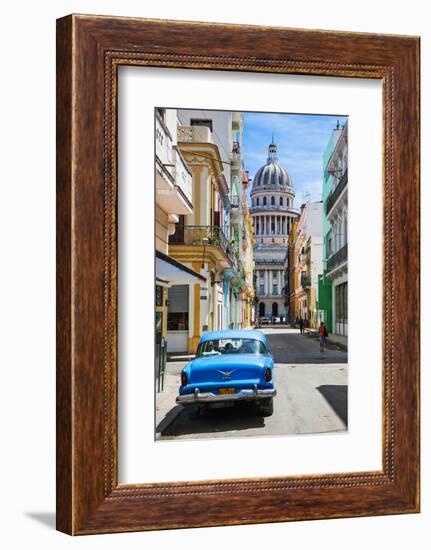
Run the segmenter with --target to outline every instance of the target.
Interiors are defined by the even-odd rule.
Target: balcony
[[[240,200],[241,200],[239,195],[231,195],[229,198],[229,200],[231,208],[239,208],[240,204]]]
[[[172,166],[172,162],[173,158],[172,153],[172,137],[170,132],[168,128],[163,120],[156,111],[156,126],[155,131],[156,151],[156,155],[162,165],[167,166]],[[169,169],[168,172],[172,172]]]
[[[331,193],[326,200],[325,205],[325,212],[327,216],[339,198],[347,185],[348,181],[348,171],[346,170],[343,174],[334,190]]]
[[[202,259],[204,256],[204,252],[208,250],[210,252],[210,248],[217,249],[223,255],[227,257],[231,265],[235,271],[242,269],[241,263],[236,255],[232,246],[227,239],[220,227],[214,226],[198,226],[176,225],[175,233],[169,237],[169,247],[182,245],[202,247]]]
[[[172,145],[172,138],[168,128],[162,118],[156,113],[156,154],[155,158],[156,178],[156,202],[166,213],[176,215],[180,214],[187,215],[193,213],[192,196],[192,175],[186,163],[177,148]]]
[[[178,190],[189,203],[192,204],[193,189],[192,182],[192,173],[187,165],[178,149],[176,147],[173,149],[174,155],[174,171],[175,183]]]
[[[180,142],[207,143],[212,143],[212,134],[210,129],[206,126],[197,126],[178,126],[177,131],[177,141]]]
[[[311,287],[311,278],[308,276],[302,276],[301,279],[301,284],[302,288],[306,289]]]
[[[347,262],[348,256],[348,245],[346,244],[331,256],[329,258],[327,261],[327,271],[328,273],[332,271],[341,265]]]

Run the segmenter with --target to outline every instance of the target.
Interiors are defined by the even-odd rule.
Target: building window
[[[263,206],[266,206],[267,204],[267,198],[265,195],[263,198]]]
[[[280,206],[283,206],[283,197],[280,197],[279,201],[281,202],[279,202]]]
[[[342,324],[348,324],[348,292],[347,281],[335,287],[335,300],[336,318],[336,322]]]
[[[208,119],[191,119],[191,123],[190,121],[191,126],[205,126],[209,128],[212,133],[213,128],[213,124],[212,120]]]
[[[273,195],[271,198],[271,205],[275,205],[275,198]]]
[[[260,200],[258,196],[256,199],[256,206],[259,206]]]

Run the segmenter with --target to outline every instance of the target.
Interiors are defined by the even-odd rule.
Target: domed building
[[[286,317],[288,313],[284,291],[285,282],[284,271],[284,264],[287,252],[287,246],[292,220],[299,217],[299,211],[293,207],[293,203],[295,195],[292,180],[285,168],[279,164],[277,153],[277,147],[273,139],[268,148],[268,155],[267,162],[255,173],[251,193],[251,205],[250,212],[253,218],[255,242],[254,251],[256,290],[258,302],[257,317]]]

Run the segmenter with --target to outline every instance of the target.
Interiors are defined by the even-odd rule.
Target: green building
[[[323,274],[318,277],[318,293],[319,301],[318,306],[320,321],[324,322],[329,333],[333,331],[332,293],[332,281],[326,275],[327,271],[327,261],[332,252],[331,231],[331,226],[326,215],[325,208],[325,204],[328,197],[332,190],[332,185],[331,176],[327,170],[327,165],[335,146],[342,131],[342,127],[338,125],[332,132],[323,156],[323,188],[322,192],[323,206],[323,249],[322,253],[323,267]]]

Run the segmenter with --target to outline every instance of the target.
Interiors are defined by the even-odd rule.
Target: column
[[[266,296],[268,292],[268,272],[266,269],[264,272],[264,292]]]
[[[278,280],[277,282],[278,288],[278,294],[281,295],[281,272],[282,271],[278,270],[278,278],[277,276]]]

